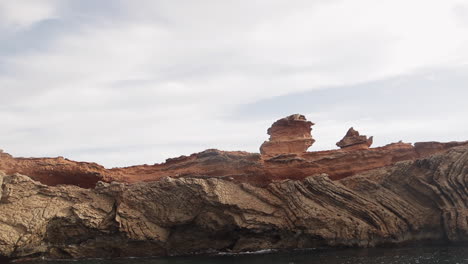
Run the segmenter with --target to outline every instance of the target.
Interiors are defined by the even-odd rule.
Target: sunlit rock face
[[[358,131],[354,130],[352,126],[347,132],[343,139],[340,140],[336,145],[341,148],[344,149],[367,149],[372,145],[373,141],[373,137],[368,138],[364,135],[360,135]]]
[[[267,132],[270,136],[269,140],[264,142],[260,148],[261,155],[275,155],[289,153],[302,153],[307,151],[307,150],[315,141],[312,137],[311,132],[311,128],[314,124],[306,119],[304,115],[296,114],[278,120],[269,128]]]

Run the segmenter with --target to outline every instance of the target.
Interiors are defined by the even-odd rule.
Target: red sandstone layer
[[[311,175],[324,173],[329,175],[331,179],[338,180],[365,171],[394,164],[400,161],[413,160],[444,152],[456,146],[468,145],[468,141],[443,143],[433,142],[421,142],[414,145],[403,143],[395,143],[382,147],[359,150],[350,150],[344,149],[314,152],[307,152],[299,154],[284,154],[271,157],[255,153],[218,151],[213,149],[190,155],[167,160],[165,163],[152,165],[142,165],[123,168],[107,169],[95,163],[77,162],[62,158],[17,158],[5,153],[0,153],[0,169],[8,174],[17,173],[27,175],[47,185],[70,184],[88,188],[93,187],[99,181],[109,182],[116,181],[131,183],[158,180],[164,177],[179,177],[188,176],[211,177],[231,177],[238,181],[262,185],[275,181],[287,179],[302,179]]]
[[[18,173],[27,175],[36,180],[48,185],[71,184],[86,188],[93,188],[98,181],[110,182],[115,181],[130,183],[146,181],[156,181],[165,177],[229,177],[240,182],[246,182],[258,185],[265,185],[274,181],[289,179],[300,180],[312,175],[326,173],[333,181],[354,175],[361,172],[392,165],[400,161],[408,161],[426,157],[438,153],[444,152],[456,146],[468,145],[468,141],[443,143],[433,142],[423,142],[413,145],[400,142],[377,148],[368,148],[372,143],[372,137],[361,136],[358,132],[351,128],[338,144],[343,149],[314,152],[305,152],[314,142],[311,133],[312,122],[308,121],[303,115],[296,114],[277,120],[268,130],[269,140],[262,144],[260,149],[262,154],[243,152],[229,152],[212,149],[187,156],[169,159],[163,164],[133,166],[124,168],[107,169],[95,163],[77,162],[62,158],[15,158],[8,154],[0,152],[0,170],[8,174]]]

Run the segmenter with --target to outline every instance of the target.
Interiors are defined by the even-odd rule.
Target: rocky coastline
[[[135,257],[176,255],[217,252],[240,252],[267,249],[291,249],[330,246],[369,247],[430,241],[436,243],[468,243],[468,142],[426,142],[411,144],[399,142],[371,149],[372,140],[351,128],[337,144],[341,149],[315,152],[306,152],[315,141],[311,134],[312,123],[302,115],[293,115],[276,121],[268,131],[270,139],[261,145],[261,153],[231,152],[208,150],[188,156],[169,159],[164,163],[112,169],[107,169],[95,163],[76,162],[63,158],[16,158],[0,152],[0,256],[19,259],[41,257],[52,258]]]

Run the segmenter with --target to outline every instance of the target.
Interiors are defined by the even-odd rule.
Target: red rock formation
[[[32,176],[31,177],[35,180],[48,185],[69,184],[79,186],[85,188],[93,188],[98,181],[112,180],[104,176],[109,174],[104,167],[95,163],[79,162],[69,160],[62,157],[54,158],[16,158],[6,153],[0,153],[0,171],[3,171],[8,174],[19,173]]]
[[[368,138],[364,135],[360,135],[358,131],[354,130],[352,126],[347,132],[343,139],[336,143],[337,146],[343,149],[345,148],[349,150],[362,149],[367,149],[372,145],[373,141],[373,137]]]
[[[315,142],[311,135],[311,126],[315,124],[306,120],[305,116],[299,114],[295,114],[278,120],[269,128],[267,132],[270,136],[269,141],[265,141],[260,148],[261,155],[276,155],[286,153],[301,153],[306,152],[309,147]]]
[[[355,151],[337,150],[310,152],[299,154],[286,154],[269,157],[253,153],[241,152],[228,152],[216,150],[208,150],[198,153],[173,159],[168,159],[165,163],[152,165],[142,165],[123,168],[107,169],[94,163],[77,162],[61,158],[14,158],[7,154],[0,154],[0,169],[9,174],[18,173],[29,175],[34,179],[48,185],[71,184],[87,188],[92,187],[99,181],[111,182],[116,181],[132,183],[153,181],[168,177],[212,177],[231,178],[237,181],[263,186],[273,181],[289,179],[303,179],[307,176],[324,173],[328,174],[332,180],[342,179],[355,174],[373,169],[392,165],[399,161],[412,160],[429,156],[436,153],[443,153],[457,146],[468,145],[468,142],[452,142],[446,143],[426,142],[413,145],[405,143],[396,143],[381,147]]]
[[[443,153],[455,147],[468,144],[468,142],[451,142],[447,143],[429,142],[416,143],[412,145],[407,143],[396,143],[381,147],[356,149],[345,147],[344,149],[313,152],[304,152],[314,141],[310,135],[311,122],[307,121],[304,116],[298,114],[276,121],[269,130],[272,139],[264,144],[268,150],[285,153],[270,155],[261,155],[256,153],[240,152],[228,152],[211,149],[188,156],[170,159],[161,164],[132,166],[124,168],[107,169],[95,163],[77,162],[62,158],[17,158],[5,153],[0,153],[0,170],[8,174],[19,173],[27,175],[36,180],[48,185],[69,184],[87,188],[94,187],[98,181],[110,182],[115,181],[131,183],[156,181],[166,177],[180,178],[186,176],[203,178],[208,177],[229,178],[239,182],[245,182],[260,186],[264,186],[272,182],[288,179],[300,180],[312,175],[325,173],[333,180],[339,180],[356,174],[374,169],[392,165],[400,161],[408,161],[426,157],[438,153]],[[292,140],[294,148],[288,145]]]

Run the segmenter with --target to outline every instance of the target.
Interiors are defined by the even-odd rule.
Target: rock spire
[[[309,147],[315,142],[311,135],[311,128],[314,124],[306,119],[304,115],[296,114],[275,121],[267,132],[270,136],[269,140],[264,142],[260,148],[261,155],[275,155],[289,153],[301,153],[306,152]]]

